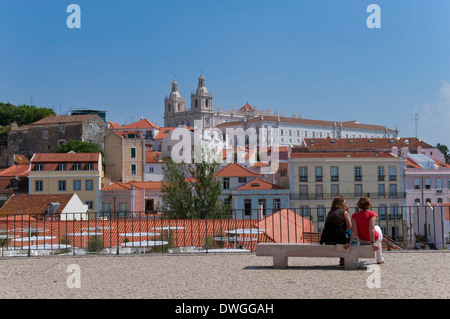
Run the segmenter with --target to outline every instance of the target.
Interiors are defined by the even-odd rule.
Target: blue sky
[[[419,137],[434,145],[439,142],[450,146],[449,124],[450,120],[450,0],[421,1],[301,0],[268,1],[264,0],[118,1],[56,0],[36,1],[0,0],[0,101],[16,104],[29,104],[31,95],[36,106],[52,107],[58,113],[67,113],[70,109],[87,108],[106,110],[108,120],[123,124],[145,117],[163,126],[163,100],[170,92],[172,79],[176,76],[180,93],[189,100],[191,91],[196,89],[200,70],[205,74],[207,88],[214,94],[214,105],[227,109],[243,106],[247,102],[258,107],[277,109],[287,115],[300,112],[304,118],[341,121],[356,120],[362,123],[385,125],[391,128],[398,127],[401,136],[415,136],[414,114],[419,113]],[[66,7],[73,2],[81,7],[81,29],[68,29]],[[373,2],[381,7],[381,29],[368,29],[366,7]]]

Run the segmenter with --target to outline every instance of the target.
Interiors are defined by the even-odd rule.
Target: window
[[[339,185],[337,184],[332,184],[331,187],[331,196],[334,197],[338,196],[339,194]]]
[[[90,171],[94,170],[94,164],[92,163],[87,163],[85,167],[85,170],[90,170]]]
[[[325,206],[319,206],[318,205],[317,210],[318,221],[325,221]]]
[[[258,199],[258,212],[260,208],[262,205],[262,211],[264,217],[266,214],[266,199]]]
[[[380,220],[386,220],[387,210],[387,209],[386,205],[379,205],[379,216]]]
[[[420,205],[420,199],[418,198],[415,199],[415,204],[418,205]]]
[[[307,167],[303,166],[301,167],[299,167],[299,180],[302,182],[304,182],[308,180],[307,173]]]
[[[425,189],[430,190],[431,188],[431,180],[428,178],[426,178],[425,181]]]
[[[363,191],[362,190],[362,184],[355,184],[354,186],[355,196],[359,196],[358,197],[362,196]]]
[[[299,199],[308,199],[308,186],[306,185],[300,185],[299,190]]]
[[[416,189],[416,190],[420,189],[420,179],[416,178],[414,180],[414,189]]]
[[[439,197],[438,199],[437,197],[437,203],[443,203],[443,199]]]
[[[239,177],[238,180],[239,183],[247,183],[247,178],[245,177]]]
[[[43,130],[42,133],[42,137],[45,141],[48,137],[48,130]]]
[[[230,178],[223,178],[223,189],[230,189]]]
[[[394,204],[390,206],[390,219],[395,219],[399,218],[398,205],[396,204]]]
[[[383,184],[379,184],[378,187],[378,192],[379,198],[384,198],[385,196],[385,185]]]
[[[58,183],[58,191],[66,191],[66,181],[64,180],[59,180]]]
[[[322,173],[323,169],[322,171],[322,166],[319,166],[315,167],[315,176],[316,182],[321,182],[323,179]]]
[[[110,213],[111,211],[111,202],[102,202],[102,212],[105,213]]]
[[[131,149],[131,159],[135,159],[136,157],[136,149],[137,148],[133,147]]]
[[[35,165],[35,171],[43,171],[44,169],[44,164],[40,163],[39,163]]]
[[[442,180],[443,179],[440,178],[436,179],[436,192],[441,193],[442,193],[443,185]]]
[[[91,123],[89,123],[88,128],[89,126],[89,131],[93,131],[94,125]]]
[[[390,198],[397,198],[397,184],[389,184],[389,192]]]
[[[300,206],[300,213],[302,217],[310,217],[310,211],[309,206]]]
[[[81,180],[73,180],[73,190],[76,191],[80,191],[81,189]]]
[[[94,201],[85,201],[85,203],[88,207],[88,209],[94,209]]]
[[[149,173],[153,173],[154,172],[154,168],[153,167],[149,167]]]
[[[431,198],[426,198],[426,203],[431,203]]]
[[[396,181],[397,179],[396,166],[389,166],[389,181]]]
[[[339,181],[339,171],[338,166],[331,166],[331,181]]]
[[[86,191],[90,191],[93,190],[93,180],[85,180],[85,189]]]
[[[316,199],[323,199],[323,185],[316,185]]]
[[[273,208],[275,212],[280,210],[281,208],[281,199],[276,198],[274,199],[273,200]]]
[[[118,206],[118,210],[119,214],[123,214],[126,213],[127,209],[127,202],[119,202]]]
[[[244,214],[245,216],[249,216],[251,215],[252,205],[252,200],[250,199],[244,199]]]
[[[136,175],[136,164],[131,164],[131,175]]]
[[[60,163],[58,166],[58,170],[61,171],[66,171],[67,169],[67,164],[65,163]]]
[[[82,164],[80,163],[75,163],[73,166],[73,170],[77,171],[81,171],[82,169]]]
[[[384,167],[385,166],[379,166],[378,169],[378,181],[383,181],[385,180]]]
[[[43,181],[41,180],[36,180],[35,183],[35,191],[38,192],[42,192],[43,190]]]
[[[59,124],[59,132],[63,133],[65,130],[65,125],[63,124]]]
[[[355,181],[361,181],[362,179],[362,168],[360,166],[356,166],[355,168],[354,166],[354,175]]]

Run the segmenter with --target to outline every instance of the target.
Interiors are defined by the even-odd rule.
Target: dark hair
[[[339,195],[335,197],[332,202],[331,209],[332,211],[336,210],[341,209],[343,202],[344,204],[345,198],[343,195]]]
[[[358,201],[356,205],[356,206],[362,210],[367,210],[371,208],[372,206],[372,204],[370,198],[366,196],[362,196]]]

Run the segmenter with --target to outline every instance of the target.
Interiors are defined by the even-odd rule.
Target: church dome
[[[171,99],[181,99],[181,96],[178,91],[174,91],[173,93],[172,91],[169,97]]]
[[[207,95],[208,93],[208,92],[206,88],[207,87],[202,86],[204,87],[199,87],[196,92],[196,95]]]

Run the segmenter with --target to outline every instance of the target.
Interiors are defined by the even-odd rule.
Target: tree
[[[441,151],[441,152],[444,156],[446,158],[450,155],[449,153],[449,149],[446,145],[438,143],[435,147],[440,151]]]
[[[97,144],[93,143],[84,142],[77,140],[70,140],[66,143],[61,145],[56,148],[55,153],[67,153],[71,151],[75,152],[76,153],[101,153],[103,158],[103,151]]]
[[[16,106],[10,103],[0,103],[0,126],[6,126],[11,124],[15,122],[20,126],[29,124],[37,121],[50,115],[57,115],[53,110],[49,108],[32,106],[23,104],[23,105]]]
[[[188,164],[184,163],[176,163],[169,159],[163,167],[163,172],[164,178],[162,188],[162,195],[163,207],[158,207],[172,218],[225,218],[229,210],[223,211],[227,208],[220,201],[220,196],[222,192],[222,183],[213,176],[218,166],[218,162],[213,162],[203,161],[199,163]],[[186,176],[191,176],[191,178],[186,178]]]

